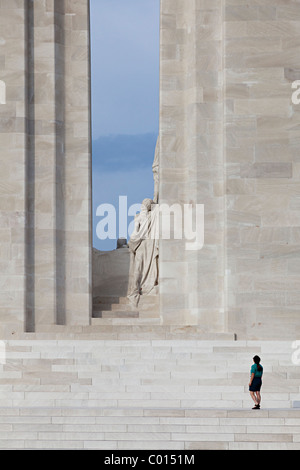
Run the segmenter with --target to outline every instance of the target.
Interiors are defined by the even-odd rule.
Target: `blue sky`
[[[92,62],[92,124],[93,146],[93,188],[94,246],[99,249],[108,250],[116,248],[116,241],[99,242],[94,230],[99,220],[96,216],[96,208],[103,203],[113,204],[118,211],[118,196],[127,196],[129,206],[153,195],[152,163],[158,131],[159,119],[159,0],[91,0],[91,40]]]

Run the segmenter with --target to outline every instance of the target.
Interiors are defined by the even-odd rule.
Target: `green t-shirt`
[[[250,374],[254,373],[254,377],[256,377],[261,378],[263,374],[263,367],[261,365],[262,369],[262,370],[258,371],[257,366],[257,364],[253,364],[251,368],[251,370]]]

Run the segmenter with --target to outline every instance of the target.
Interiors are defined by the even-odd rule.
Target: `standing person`
[[[261,364],[260,363],[260,357],[258,356],[254,356],[253,359],[254,364],[252,365],[250,373],[251,374],[249,386],[250,395],[253,400],[255,404],[255,406],[251,409],[260,409],[261,398],[260,389],[261,391],[262,382],[263,368]]]

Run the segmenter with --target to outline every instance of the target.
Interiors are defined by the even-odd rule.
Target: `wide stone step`
[[[134,325],[145,324],[145,325],[149,324],[150,325],[154,323],[157,324],[161,324],[161,319],[158,311],[147,310],[143,311],[121,310],[93,310],[92,325],[104,325],[103,319],[129,319],[138,318],[142,321],[132,323],[128,323]],[[102,319],[102,321],[94,321],[94,319]],[[156,320],[153,322],[154,318]]]
[[[122,326],[142,326],[160,325],[161,321],[160,317],[154,313],[152,317],[152,313],[148,316],[140,317],[139,313],[133,312],[130,315],[130,312],[113,312],[107,311],[104,316],[98,317],[94,316],[91,320],[92,326],[118,325]]]
[[[116,296],[97,296],[99,297],[94,297],[93,300],[94,305],[100,304],[104,303],[105,304],[117,303],[115,304],[121,303],[121,299],[125,300],[126,299],[125,297],[123,298]]]
[[[128,309],[129,310],[94,310],[93,313],[93,318],[103,318],[101,319],[108,318],[138,318],[139,316],[139,312],[137,311],[132,311]]]
[[[184,326],[180,325],[152,324],[139,324],[136,322],[126,325],[105,325],[103,321],[94,323],[91,317],[91,324],[85,326],[79,325],[49,325],[37,324],[35,333],[14,332],[13,338],[16,340],[35,340],[39,341],[56,340],[90,340],[97,341],[121,340],[140,341],[144,340],[149,341],[149,337],[152,341],[159,340],[176,340],[181,342],[183,338],[186,341],[194,340],[199,341],[224,341],[233,342],[237,339],[234,333],[226,332],[210,332],[197,325],[190,325]],[[5,339],[9,340],[13,339],[10,328]]]
[[[99,304],[109,304],[126,305],[130,305],[130,301],[127,297],[109,296],[98,296],[93,299],[93,302],[95,306]],[[140,303],[141,304],[146,305],[159,304],[159,297],[157,296],[147,295],[149,296],[141,296]]]
[[[88,408],[78,407],[57,407],[23,408],[16,407],[12,408],[0,408],[0,449],[66,449],[145,450],[203,450],[300,450],[300,410],[288,410],[284,409],[255,411],[222,409],[216,410],[201,409],[193,410],[186,408],[178,410],[167,407],[163,409],[149,408],[118,408],[92,407]]]
[[[93,316],[97,316],[94,313],[103,311],[122,312],[132,312],[139,313],[139,312],[147,314],[147,312],[157,312],[158,317],[159,315],[159,309],[154,307],[153,305],[140,306],[136,308],[130,304],[96,304],[98,305],[94,305],[93,311]]]
[[[99,303],[94,305],[93,311],[133,311],[137,312],[139,311],[132,306],[133,305],[127,304],[120,304],[116,303],[112,304],[106,303]]]
[[[110,305],[112,309],[125,308],[125,306],[132,308],[132,304],[127,297],[121,297],[111,296],[113,297],[105,296],[100,296],[102,297],[97,297],[93,299],[94,309],[104,305],[106,306]],[[159,307],[159,296],[154,296],[148,295],[150,296],[141,296],[141,298],[138,307],[140,309],[146,309],[148,308]]]

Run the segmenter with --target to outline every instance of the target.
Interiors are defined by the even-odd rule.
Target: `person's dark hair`
[[[262,370],[262,366],[260,364],[260,360],[261,360],[259,356],[254,356],[253,359],[255,363],[257,366],[257,370],[260,371]]]

